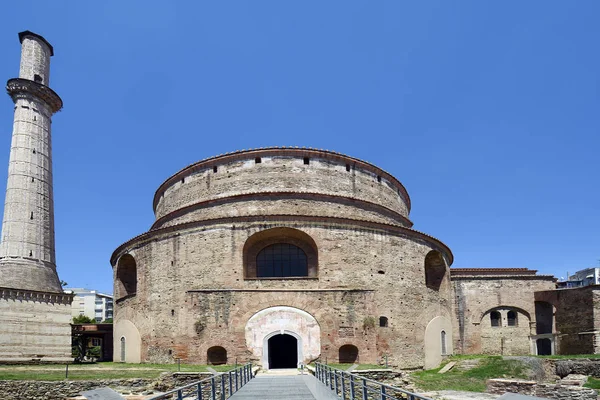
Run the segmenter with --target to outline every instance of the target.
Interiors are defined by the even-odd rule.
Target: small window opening
[[[32,211],[30,215],[30,220],[33,220],[34,214]]]
[[[173,308],[171,311],[171,316],[174,316],[175,315],[175,311]]]
[[[33,154],[36,154],[36,150],[34,148],[33,150]]]
[[[185,183],[185,178],[182,178],[181,181],[182,184]]]
[[[441,351],[442,355],[446,355],[447,353],[446,336],[446,332],[442,330],[441,333]]]
[[[31,182],[34,182],[36,180],[33,178],[31,178]]]
[[[508,311],[507,316],[507,325],[510,326],[517,326],[517,314],[513,311]]]
[[[261,157],[256,157],[255,160],[255,164],[257,164],[261,163]]]
[[[377,181],[380,182],[381,182],[382,178],[381,180],[381,176],[378,175],[377,177]]]
[[[172,351],[170,348],[168,351],[169,356],[170,355],[172,355]]]
[[[348,171],[349,172],[351,168],[350,165],[351,164],[346,164],[346,171]]]
[[[214,166],[213,168],[213,172],[216,173],[217,173],[217,166]]]
[[[388,327],[388,318],[384,316],[380,316],[379,319],[379,326],[382,327]]]
[[[31,250],[30,249],[29,256],[32,257],[33,255],[33,254]]]
[[[42,83],[43,81],[42,77],[40,75],[36,74],[34,74],[34,81],[37,83]]]
[[[33,121],[36,121],[37,120],[36,116],[33,116]]]
[[[309,165],[310,161],[309,157],[304,157],[304,159],[303,160],[305,165]]]
[[[381,270],[380,271],[379,269],[378,274],[385,274],[385,271]]]
[[[501,317],[500,312],[496,311],[492,311],[490,314],[490,319],[492,328],[493,327],[499,327],[501,326],[500,321],[501,323]]]

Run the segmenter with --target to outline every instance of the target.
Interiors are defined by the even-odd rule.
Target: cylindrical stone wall
[[[50,58],[53,54],[52,48],[48,42],[38,35],[28,32],[24,32],[20,34],[21,45],[21,57],[19,78],[26,79],[48,86],[50,81]]]
[[[51,131],[51,116],[62,104],[59,97],[46,86],[49,80],[49,65],[52,48],[45,40],[38,35],[28,32],[20,33],[22,47],[20,77],[9,81],[8,90],[15,103],[13,128],[0,248],[0,286],[40,291],[62,292],[56,271],[55,256]]]

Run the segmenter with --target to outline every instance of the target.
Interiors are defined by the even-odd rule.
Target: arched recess
[[[438,367],[442,361],[443,356],[453,354],[453,350],[452,325],[450,319],[442,316],[437,316],[430,321],[427,326],[425,331],[424,346],[425,355],[424,366],[425,369],[430,369]],[[443,348],[441,337],[443,337],[445,341],[445,348]],[[443,331],[445,335],[441,335]]]
[[[117,264],[116,276],[115,295],[117,299],[127,296],[135,295],[137,291],[137,265],[133,256],[129,254],[121,256]]]
[[[348,363],[353,364],[358,362],[359,358],[359,349],[355,346],[350,344],[346,344],[339,348],[339,354],[338,363]]]
[[[439,251],[433,250],[426,255],[425,260],[425,279],[426,287],[434,290],[439,291],[442,284],[446,275],[446,269],[447,271],[446,263],[442,255]]]
[[[245,330],[246,345],[253,355],[262,360],[263,368],[268,369],[269,358],[268,351],[268,339],[278,334],[287,334],[295,337],[298,341],[298,362],[307,363],[319,357],[321,348],[321,329],[316,319],[310,314],[300,309],[286,306],[276,306],[264,309],[251,316],[246,323]]]
[[[207,351],[207,364],[212,365],[222,365],[227,364],[227,350],[220,346],[212,346]]]
[[[318,277],[318,249],[314,240],[306,233],[297,229],[282,227],[280,228],[273,228],[258,232],[249,237],[244,244],[243,253],[244,277],[247,279],[261,279],[257,266],[257,259],[263,250],[275,245],[280,245],[280,251],[286,245],[290,245],[300,250],[306,257],[306,273],[303,275],[287,275],[290,277],[299,276],[312,277]],[[277,278],[284,278],[287,276],[280,276]]]
[[[141,337],[137,328],[131,321],[120,319],[113,326],[114,331],[113,338],[113,360],[123,361],[129,363],[141,363]]]
[[[531,350],[529,320],[530,322],[530,314],[521,308],[508,305],[503,305],[486,310],[481,317],[480,323],[481,341],[481,350],[482,354],[500,355],[523,355],[530,354]]]
[[[554,308],[552,304],[547,302],[541,301],[536,301],[535,304],[536,328],[536,334],[548,334],[553,333],[554,329]]]

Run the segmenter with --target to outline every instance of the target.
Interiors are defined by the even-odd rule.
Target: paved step
[[[335,394],[312,375],[278,375],[260,374],[250,381],[230,398],[233,400],[279,400],[283,399],[296,400],[340,400]]]

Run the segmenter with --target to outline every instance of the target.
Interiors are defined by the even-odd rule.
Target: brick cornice
[[[399,220],[408,227],[412,227],[413,223],[407,218],[395,211],[387,207],[371,202],[349,197],[332,195],[313,192],[285,191],[287,192],[263,192],[249,193],[230,196],[198,202],[178,209],[171,212],[156,220],[149,230],[155,230],[167,222],[195,210],[223,204],[230,202],[245,201],[257,199],[264,199],[268,198],[269,200],[292,199],[322,200],[340,203],[346,202],[350,203],[354,203],[374,209],[385,215]]]
[[[500,274],[492,275],[451,275],[451,281],[466,280],[496,280],[500,279],[523,280],[547,280],[555,282],[557,281],[557,278],[552,275],[526,275],[506,274],[498,273]]]
[[[356,219],[343,218],[337,217],[318,217],[278,214],[280,215],[269,215],[238,217],[228,217],[189,222],[149,231],[143,234],[139,235],[120,245],[112,254],[110,260],[112,266],[115,266],[118,258],[127,248],[140,243],[151,239],[162,234],[174,233],[182,230],[205,226],[224,224],[267,222],[275,223],[282,222],[291,227],[295,224],[302,224],[311,223],[315,224],[335,225],[343,227],[351,227],[366,228],[409,237],[425,241],[437,250],[444,254],[449,266],[453,261],[453,255],[450,249],[442,242],[438,239],[424,233],[408,228],[397,225],[388,224]]]
[[[70,305],[75,294],[60,293],[46,292],[18,289],[0,287],[0,299],[20,301],[28,301],[44,303],[56,303]]]
[[[210,293],[233,292],[314,292],[375,292],[375,289],[339,288],[317,289],[290,289],[272,288],[250,289],[220,289],[216,288],[214,289],[195,289],[187,290],[186,293]]]
[[[155,192],[153,203],[153,211],[156,212],[158,201],[166,189],[183,178],[203,169],[211,168],[216,165],[223,164],[246,159],[253,159],[257,157],[278,156],[299,157],[297,158],[310,157],[332,160],[344,164],[349,163],[383,177],[396,186],[401,193],[406,202],[408,210],[410,213],[411,205],[410,197],[406,189],[398,179],[386,171],[366,161],[353,157],[332,151],[320,149],[292,147],[270,147],[236,151],[207,158],[190,165],[182,169],[164,181]]]

